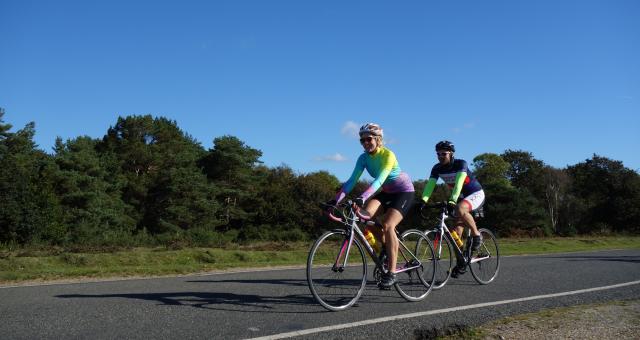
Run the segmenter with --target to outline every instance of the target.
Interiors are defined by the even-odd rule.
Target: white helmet
[[[360,127],[359,134],[361,136],[364,134],[370,134],[374,136],[378,136],[383,137],[383,131],[378,124],[372,123],[367,123]]]

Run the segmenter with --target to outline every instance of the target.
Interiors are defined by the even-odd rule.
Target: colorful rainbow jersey
[[[385,192],[389,193],[410,192],[414,192],[413,184],[410,178],[406,173],[401,171],[394,153],[385,147],[380,147],[373,155],[365,152],[358,158],[356,165],[350,178],[344,184],[336,197],[336,201],[340,201],[352,190],[365,169],[374,179],[368,189],[363,192],[361,196],[365,201],[380,188]]]

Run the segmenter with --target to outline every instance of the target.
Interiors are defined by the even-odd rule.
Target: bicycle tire
[[[454,247],[448,237],[439,238],[441,237],[439,230],[430,230],[425,233],[427,237],[434,247],[434,253],[437,260],[436,274],[434,279],[433,288],[435,291],[441,288],[449,281],[456,260],[456,256],[454,252]]]
[[[401,244],[400,244],[397,258],[396,271],[406,267],[417,265],[415,262],[415,258],[420,261],[420,267],[403,272],[396,273],[397,282],[394,286],[398,293],[406,300],[414,302],[423,300],[431,291],[433,287],[432,283],[434,279],[436,272],[437,261],[435,261],[435,253],[432,245],[423,232],[415,229],[405,231],[400,237]]]
[[[359,241],[355,238],[349,252],[347,266],[335,268],[334,263],[342,264],[344,255],[340,255],[342,244],[349,241],[347,232],[343,230],[334,230],[326,232],[317,239],[310,250],[307,261],[307,279],[309,288],[315,300],[322,306],[331,311],[340,311],[348,308],[355,304],[365,289],[367,274],[367,264],[364,250]],[[336,260],[339,255],[340,259]]]
[[[474,279],[480,284],[486,285],[494,281],[498,274],[500,261],[499,248],[495,235],[489,230],[484,228],[479,229],[483,240],[479,248],[473,252],[469,266]]]

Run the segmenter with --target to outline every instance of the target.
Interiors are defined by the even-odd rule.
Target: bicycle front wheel
[[[427,237],[432,243],[434,248],[435,256],[437,260],[437,266],[436,273],[433,285],[433,289],[436,290],[441,288],[446,284],[450,277],[454,264],[455,258],[454,247],[447,237],[443,237],[438,229],[425,232]]]
[[[493,233],[487,229],[478,229],[482,237],[482,242],[479,248],[475,251],[472,254],[469,265],[473,276],[478,283],[483,284],[490,284],[498,275],[500,261],[498,244]]]
[[[327,231],[315,242],[309,253],[307,263],[307,279],[310,290],[315,300],[328,310],[337,311],[346,309],[353,305],[361,295],[366,285],[367,267],[365,254],[360,243],[355,238],[349,249],[349,238],[346,232],[342,230]]]
[[[395,288],[402,297],[409,301],[419,301],[425,298],[429,294],[432,289],[435,276],[437,263],[432,245],[423,232],[418,230],[406,230],[400,237],[400,242],[397,259],[396,270],[397,283],[395,284]]]

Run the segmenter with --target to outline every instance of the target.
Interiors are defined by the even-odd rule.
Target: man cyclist
[[[482,240],[474,219],[471,213],[481,207],[484,202],[485,196],[481,186],[469,168],[465,160],[454,158],[455,148],[454,144],[449,141],[445,140],[437,143],[435,148],[439,162],[433,166],[428,181],[425,186],[422,196],[422,200],[426,203],[429,199],[434,190],[438,178],[442,178],[452,191],[448,201],[448,208],[449,214],[457,217],[455,228],[458,235],[462,235],[465,226],[470,227],[472,238],[471,249],[476,250],[480,245]],[[463,260],[458,259],[457,264],[452,273],[452,277],[456,278],[466,271]]]
[[[386,289],[396,283],[396,263],[399,243],[395,231],[396,227],[411,209],[414,198],[414,188],[410,177],[400,169],[398,162],[394,153],[383,145],[383,131],[378,124],[368,123],[359,128],[360,142],[364,149],[363,153],[359,156],[352,174],[338,192],[335,199],[330,204],[334,205],[338,203],[352,190],[365,169],[375,179],[367,189],[355,200],[357,205],[362,207],[366,201],[364,208],[372,218],[383,208],[382,225],[382,232],[374,230],[374,234],[380,239],[381,235],[388,256],[389,264],[389,272],[382,277],[381,286]],[[378,193],[373,195],[380,189]]]

